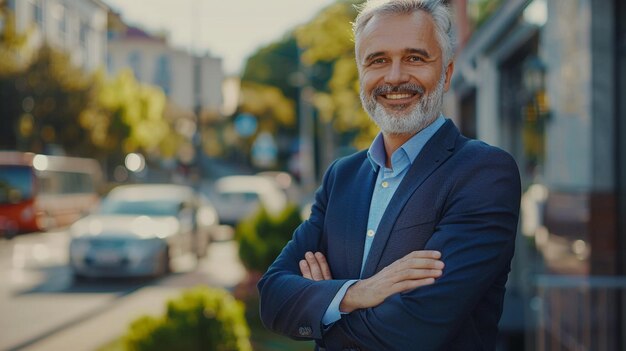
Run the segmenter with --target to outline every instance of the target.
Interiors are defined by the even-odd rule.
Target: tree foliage
[[[474,28],[475,29],[481,26],[498,8],[502,4],[502,0],[470,0],[468,3],[468,16]]]
[[[346,133],[355,135],[354,145],[358,147],[366,147],[378,130],[361,107],[359,95],[359,86],[358,73],[354,57],[354,43],[351,25],[355,18],[357,13],[355,5],[363,1],[340,1],[329,6],[323,10],[311,21],[299,27],[296,31],[296,36],[299,46],[303,48],[302,58],[307,64],[314,65],[321,63],[330,63],[332,67],[332,73],[327,82],[327,91],[318,91],[315,97],[314,102],[321,118],[327,121],[332,121],[335,130],[341,133]]]
[[[0,75],[5,76],[18,73],[26,68],[32,59],[33,51],[29,46],[28,40],[31,36],[30,30],[25,33],[18,33],[15,28],[15,17],[7,8],[6,1],[0,0],[0,23],[2,26],[0,29]]]
[[[22,70],[13,71],[14,66],[0,72],[0,94],[3,104],[1,110],[15,136],[14,145],[3,145],[9,147],[13,146],[26,151],[45,152],[48,145],[60,145],[66,150],[72,150],[79,153],[87,153],[93,150],[84,130],[76,121],[81,112],[88,107],[90,93],[93,86],[93,77],[85,74],[70,64],[66,55],[45,45],[39,49],[31,62]]]
[[[283,38],[260,49],[247,60],[241,82],[241,99],[238,112],[251,114],[257,118],[259,126],[256,133],[264,131],[274,134],[289,135],[294,136],[297,132],[296,125],[297,117],[298,86],[293,84],[292,79],[298,71],[298,50],[295,39],[290,32]]]
[[[262,93],[251,93],[250,87],[255,91],[269,90],[273,87],[278,89],[285,97],[283,103],[286,111],[288,101],[292,101],[293,117],[297,116],[299,87],[306,83],[315,89],[313,102],[319,118],[326,123],[331,123],[337,133],[354,136],[353,142],[360,147],[367,146],[377,129],[363,110],[360,104],[358,74],[354,59],[354,44],[352,36],[351,24],[354,20],[357,12],[354,5],[363,1],[338,1],[324,9],[311,20],[288,34],[280,40],[261,49],[248,59],[242,80],[244,88],[244,97],[242,101],[242,110],[251,111],[251,107],[269,103],[254,100],[265,95]],[[270,112],[266,118],[277,118]],[[276,108],[275,99],[271,103]],[[251,86],[249,82],[257,84]]]
[[[298,71],[298,47],[294,35],[290,32],[281,39],[264,47],[261,48],[247,60],[242,78],[242,82],[247,82],[274,87],[281,91],[285,98],[295,102],[298,98],[298,85],[293,83],[294,76]]]
[[[28,41],[16,33],[10,34],[4,32],[0,44],[0,57],[7,58],[0,65],[0,113],[2,117],[0,147],[40,153],[57,152],[52,148],[59,147],[69,155],[95,157],[108,160],[113,164],[118,164],[127,152],[141,151],[160,156],[173,156],[183,137],[173,132],[172,122],[165,119],[164,114],[166,99],[160,88],[137,82],[131,71],[125,71],[112,78],[106,78],[103,72],[87,73],[72,64],[68,55],[45,44],[36,51],[30,60],[24,59],[29,45],[21,46]]]
[[[241,111],[249,113],[259,118],[261,130],[275,131],[278,125],[293,126],[295,121],[294,101],[286,97],[279,88],[270,85],[266,85],[250,82],[242,82],[242,99],[244,103],[241,107]]]
[[[69,55],[46,44],[38,45],[33,42],[35,27],[22,32],[17,32],[13,15],[4,1],[0,0],[0,23],[2,27],[0,34],[0,113],[0,148],[37,152],[57,152],[51,147],[59,147],[70,155],[96,157],[119,162],[125,153],[138,150],[162,156],[172,156],[182,138],[173,131],[172,122],[164,117],[166,99],[160,88],[137,82],[130,71],[122,72],[115,77],[106,78],[102,71],[88,72],[72,64]]]
[[[124,154],[130,152],[141,150],[156,154],[164,154],[169,157],[174,151],[176,143],[168,139],[178,137],[172,134],[171,127],[164,117],[166,98],[162,91],[157,87],[138,83],[131,70],[125,70],[110,79],[103,79],[98,85],[94,94],[95,103],[93,108],[83,111],[80,117],[80,124],[90,132],[91,139],[96,146],[110,153]]]

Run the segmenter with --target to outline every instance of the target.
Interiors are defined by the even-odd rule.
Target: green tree
[[[315,90],[313,101],[317,115],[323,122],[332,124],[334,130],[359,147],[366,147],[378,130],[360,106],[358,75],[354,59],[354,50],[351,25],[357,14],[355,6],[363,1],[352,1],[339,1],[325,8],[311,20],[288,33],[280,40],[257,51],[247,62],[242,81],[244,96],[241,109],[247,112],[251,110],[251,106],[256,106],[256,111],[263,102],[257,102],[246,97],[261,97],[263,93],[246,93],[250,88],[250,82],[255,83],[253,90],[264,90],[274,86],[285,96],[285,105],[292,100],[293,117],[297,116],[299,87],[303,84],[310,84]],[[271,119],[276,117],[269,112],[265,118]],[[271,105],[276,106],[274,100]]]
[[[330,77],[327,82],[327,89],[316,94],[314,103],[322,119],[333,124],[334,129],[339,132],[355,136],[354,143],[357,147],[366,147],[378,130],[363,110],[360,103],[358,73],[354,57],[354,44],[351,25],[355,18],[357,13],[355,6],[363,1],[340,1],[325,8],[312,20],[298,28],[295,33],[299,46],[303,48],[302,57],[306,64],[313,65],[324,63],[332,65]]]
[[[78,123],[87,130],[90,140],[97,149],[97,157],[105,161],[110,170],[123,163],[124,156],[131,152],[140,152],[152,159],[169,158],[174,157],[179,147],[185,142],[185,138],[176,132],[174,126],[176,121],[165,117],[166,98],[162,90],[158,87],[138,82],[131,70],[123,70],[113,77],[98,76],[97,83],[92,92],[92,103],[89,108],[82,111]]]
[[[28,66],[32,59],[33,51],[27,43],[32,36],[30,30],[24,33],[17,33],[15,25],[15,17],[8,7],[6,1],[0,0],[0,76],[6,76],[18,73],[22,71]]]
[[[279,135],[284,138],[295,138],[297,134],[297,119],[299,87],[293,81],[298,71],[298,50],[293,33],[290,32],[281,39],[260,49],[247,60],[241,82],[241,101],[237,112],[248,113],[256,117],[258,121],[257,133],[265,131],[275,135]],[[249,157],[249,152],[254,136],[239,141],[238,151]],[[284,161],[288,152],[288,147],[279,154],[279,160]]]
[[[122,72],[113,78],[106,78],[103,71],[87,72],[73,65],[69,55],[45,44],[39,47],[32,42],[34,27],[22,33],[16,31],[14,18],[5,1],[0,1],[0,94],[0,148],[36,152],[50,152],[52,147],[58,146],[70,155],[94,157],[104,160],[111,166],[119,165],[127,152],[138,151],[157,157],[172,157],[185,138],[174,132],[175,118],[165,119],[166,98],[160,88],[138,83],[130,71]]]
[[[6,1],[0,0],[0,102],[0,117],[0,149],[10,149],[15,148],[17,144],[18,130],[16,123],[17,118],[23,111],[18,99],[21,97],[17,95],[16,83],[19,75],[31,64],[33,53],[28,44],[30,36],[30,32],[20,34],[16,32],[14,15],[8,8]]]
[[[0,95],[3,102],[1,110],[16,139],[12,141],[13,145],[2,146],[16,148],[26,151],[45,152],[48,145],[58,145],[77,154],[88,154],[93,150],[84,129],[76,122],[80,114],[89,104],[89,98],[93,83],[93,77],[72,66],[66,55],[44,44],[37,52],[32,61],[23,67],[13,66],[0,74]]]
[[[468,16],[475,30],[482,25],[498,8],[501,4],[503,0],[470,0],[468,3]]]
[[[46,45],[38,48],[32,42],[34,27],[20,33],[16,31],[14,15],[8,7],[6,1],[0,1],[0,21],[2,25],[0,36],[0,115],[2,114],[0,148],[15,148],[27,151],[43,152],[48,145],[58,144],[68,150],[87,152],[91,150],[82,130],[75,121],[80,113],[89,103],[90,90],[93,84],[93,77],[82,72],[71,65],[66,55]]]
[[[283,38],[260,49],[251,56],[246,62],[244,72],[241,79],[243,83],[250,82],[262,85],[272,86],[280,90],[285,97],[292,101],[297,101],[298,97],[298,87],[293,80],[298,70],[298,47],[293,33],[289,32]]]
[[[89,130],[92,140],[98,147],[111,153],[120,154],[141,150],[155,154],[166,154],[171,157],[172,148],[160,149],[164,145],[169,145],[168,138],[171,134],[171,126],[164,117],[164,111],[166,99],[160,88],[139,83],[130,70],[123,70],[116,76],[109,79],[101,79],[94,94],[95,102],[91,109],[85,110],[80,117],[80,124]]]

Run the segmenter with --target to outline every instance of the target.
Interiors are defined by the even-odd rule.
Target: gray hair
[[[442,51],[444,68],[452,59],[454,51],[454,38],[452,32],[452,27],[451,14],[449,8],[440,0],[370,0],[358,7],[359,13],[353,25],[353,30],[355,41],[355,51],[357,50],[358,40],[358,36],[369,21],[377,14],[410,14],[419,11],[423,11],[431,15],[434,23],[437,39]]]

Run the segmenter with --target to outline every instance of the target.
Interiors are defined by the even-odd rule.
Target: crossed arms
[[[444,263],[438,260],[442,255],[437,251],[420,250],[412,252],[383,269],[372,277],[361,280],[349,287],[340,305],[340,312],[349,313],[355,310],[368,308],[377,306],[390,296],[398,293],[407,292],[422,286],[433,284],[436,278],[442,275]],[[315,281],[332,280],[330,268],[322,252],[307,252],[304,259],[298,263],[303,277]]]
[[[459,172],[442,209],[442,215],[431,238],[426,244],[425,251],[414,252],[397,260],[368,279],[359,280],[347,292],[339,309],[347,313],[326,331],[320,322],[328,306],[347,279],[333,279],[323,256],[312,257],[306,253],[324,252],[321,245],[327,205],[332,190],[333,166],[327,173],[322,188],[318,191],[310,220],[301,225],[283,251],[259,283],[261,298],[261,317],[267,328],[294,338],[315,339],[324,343],[328,349],[341,349],[346,343],[366,349],[391,350],[414,349],[418,340],[420,350],[439,350],[458,333],[460,327],[478,315],[484,315],[495,326],[500,315],[501,301],[512,255],[519,208],[520,183],[515,162],[505,153],[489,149],[471,152],[474,162]]]

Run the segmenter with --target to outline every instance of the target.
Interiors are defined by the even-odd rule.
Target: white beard
[[[420,131],[429,125],[438,117],[441,112],[443,101],[444,88],[446,76],[444,71],[435,89],[430,93],[422,95],[412,110],[407,113],[392,110],[388,110],[381,104],[377,102],[375,94],[365,95],[363,86],[361,86],[360,98],[364,108],[372,119],[379,127],[383,133],[387,135],[408,134],[414,134]],[[404,106],[399,107],[401,110]]]

